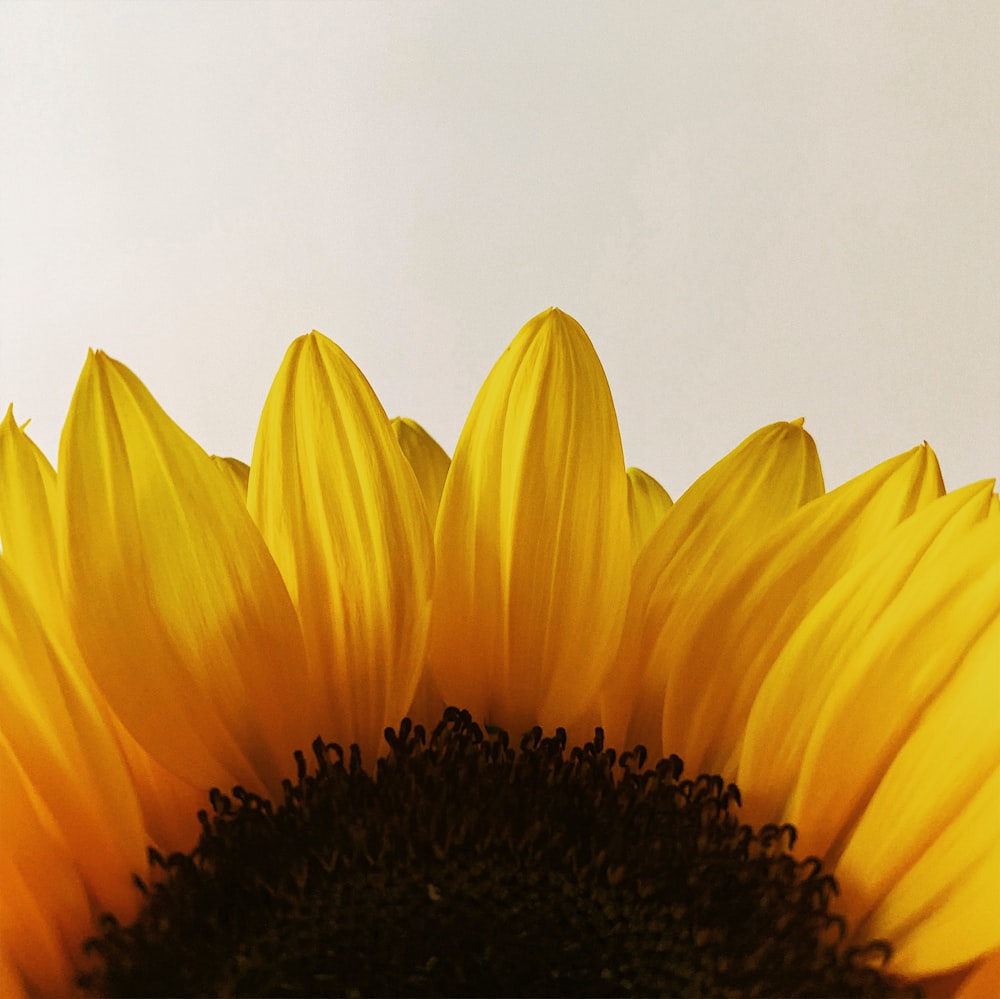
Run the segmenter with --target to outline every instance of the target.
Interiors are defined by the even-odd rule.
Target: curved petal
[[[483,718],[518,731],[535,724],[569,724],[588,706],[606,677],[619,639],[628,591],[631,561],[626,478],[616,415],[605,375],[590,340],[575,320],[552,308],[528,322],[495,365],[476,398],[456,448],[440,505],[436,535],[437,563],[429,658],[444,697]]]
[[[992,580],[993,616],[986,629],[980,632],[941,691],[917,719],[912,733],[890,764],[845,847],[834,871],[842,888],[842,912],[862,936],[892,939],[895,949],[894,965],[911,979],[957,968],[1000,945],[1000,837],[998,833],[1000,790],[1000,727],[997,723],[1000,687],[1000,562],[996,562]],[[984,542],[973,534],[969,544],[976,546]]]
[[[988,518],[990,483],[979,483],[940,498],[903,522],[830,589],[801,623],[765,679],[750,712],[738,775],[748,822],[788,821],[800,826],[799,845],[804,852],[825,856],[856,820],[877,783],[917,719],[969,653],[995,613],[996,548],[987,539],[1000,533],[1000,522]]]
[[[0,782],[4,795],[0,847],[5,872],[0,900],[0,937],[29,989],[58,994],[73,977],[68,973],[83,938],[92,930],[92,906],[128,917],[136,910],[138,900],[131,878],[131,872],[145,870],[145,829],[126,765],[97,705],[57,652],[5,558],[0,558],[0,656],[4,669],[4,682],[0,692]]]
[[[670,680],[670,662],[663,654],[664,646],[685,642],[701,606],[702,593],[720,580],[757,540],[805,503],[823,492],[822,474],[814,442],[798,421],[768,425],[749,437],[702,476],[672,506],[642,550],[635,566],[626,624],[612,682],[603,694],[603,716],[610,743],[661,748],[664,696]],[[685,752],[670,739],[664,752]],[[679,656],[680,669],[697,668]]]
[[[717,585],[702,583],[687,634],[666,633],[655,650],[669,678],[663,711],[663,739],[682,756],[693,772],[720,772],[732,778],[751,705],[767,672],[802,619],[834,583],[877,542],[909,515],[943,494],[944,488],[935,456],[927,446],[921,446],[881,464],[799,509],[732,564]]]
[[[629,491],[628,493],[633,559],[636,559],[643,546],[659,525],[673,502],[666,490],[652,477],[637,467],[629,467],[627,471]]]
[[[448,455],[420,424],[409,418],[395,417],[390,421],[393,431],[404,455],[413,469],[425,501],[431,524],[435,522],[442,492],[450,464]]]
[[[315,331],[291,344],[264,406],[251,463],[248,505],[282,572],[298,612],[308,652],[311,687],[323,710],[323,732],[341,742],[357,741],[366,755],[377,751],[386,724],[397,724],[411,703],[424,662],[433,561],[432,536],[425,503],[414,473],[397,443],[381,405],[362,374],[339,347]]]
[[[310,693],[302,687],[304,651],[294,611],[278,571],[236,490],[229,486],[206,453],[168,418],[131,370],[100,353],[90,354],[75,392],[61,441],[59,482],[63,499],[65,559],[71,616],[80,647],[95,680],[133,737],[174,774],[199,787],[240,783],[277,791],[294,747],[308,743],[317,734],[309,715]]]

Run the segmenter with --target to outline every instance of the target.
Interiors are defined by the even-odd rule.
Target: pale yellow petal
[[[212,461],[230,483],[234,486],[241,497],[245,500],[247,494],[250,470],[248,465],[236,458],[211,455]]]
[[[672,505],[672,500],[666,490],[650,475],[636,467],[629,467],[627,471],[629,491],[628,495],[633,559],[637,557],[642,548]]]
[[[431,524],[435,521],[450,462],[447,454],[422,426],[411,419],[400,417],[396,417],[391,420],[392,429],[403,452],[414,471],[426,504]]]
[[[727,574],[699,583],[687,634],[665,631],[654,652],[669,677],[663,710],[663,738],[694,772],[720,772],[732,779],[750,707],[767,672],[799,623],[837,579],[904,519],[944,493],[935,454],[922,445],[881,464],[794,512],[758,543],[730,560]]]
[[[61,441],[59,482],[63,499],[68,593],[75,632],[95,680],[133,737],[174,774],[197,787],[241,783],[277,792],[294,748],[309,743],[316,734],[309,692],[303,689],[304,651],[294,610],[277,569],[236,490],[227,485],[208,455],[167,417],[133,373],[101,353],[90,355],[75,392]]]
[[[386,724],[396,725],[411,704],[424,662],[433,562],[433,541],[427,510],[416,478],[396,440],[383,409],[365,378],[340,348],[317,332],[297,339],[289,349],[265,403],[251,463],[248,504],[282,572],[297,609],[308,651],[311,694],[322,710],[324,736],[342,742],[358,741],[367,759],[379,748]]]
[[[529,321],[498,361],[477,396],[454,453],[439,511],[436,534],[437,565],[429,660],[446,701],[468,707],[477,717],[520,730],[537,722],[545,726],[570,723],[592,703],[611,666],[621,630],[628,590],[631,561],[626,478],[617,419],[607,381],[593,346],[582,328],[570,317],[552,308]]]
[[[802,505],[823,492],[822,475],[814,443],[800,422],[770,424],[752,435],[697,480],[666,513],[636,561],[626,626],[612,681],[603,693],[603,718],[611,743],[631,746],[640,743],[657,753],[661,749],[664,695],[670,679],[668,669],[679,663],[682,670],[697,670],[701,667],[678,654],[671,662],[662,653],[666,644],[680,652],[701,609],[703,591],[718,584],[754,543]],[[663,751],[684,753],[669,740]]]
[[[803,620],[764,680],[750,713],[738,773],[747,818],[752,822],[787,820],[799,825],[802,850],[823,856],[852,825],[920,713],[952,675],[991,618],[996,556],[990,537],[1000,533],[1000,522],[986,517],[990,483],[980,483],[940,498],[908,518],[837,582]]]

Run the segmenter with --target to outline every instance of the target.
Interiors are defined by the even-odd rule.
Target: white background
[[[627,461],[655,474],[674,494],[763,422],[805,416],[832,485],[926,438],[936,447],[950,488],[1000,472],[1000,3],[671,4],[667,3],[147,3],[0,3],[0,394],[51,458],[87,346],[101,347],[136,370],[175,419],[210,451],[249,458],[259,408],[289,340],[315,326],[338,341],[364,370],[390,414],[412,415],[451,451],[478,385],[524,320],[556,304],[583,323],[601,355],[617,402]]]

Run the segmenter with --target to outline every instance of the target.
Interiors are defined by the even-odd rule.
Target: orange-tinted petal
[[[433,560],[432,534],[424,499],[413,471],[400,448],[381,405],[362,374],[339,347],[317,332],[298,338],[289,349],[265,403],[251,464],[248,504],[282,572],[299,614],[309,659],[310,693],[321,709],[324,735],[342,742],[359,741],[367,758],[378,749],[386,724],[396,724],[411,704],[424,662]]]
[[[700,664],[688,662],[683,656],[671,660],[662,653],[666,644],[682,648],[700,611],[703,591],[716,585],[763,535],[824,489],[816,446],[799,421],[769,425],[752,435],[697,480],[666,513],[636,562],[625,630],[614,674],[604,693],[603,719],[612,744],[633,745],[641,743],[657,752],[661,749],[664,695],[672,676],[667,671],[675,665],[697,677]],[[663,751],[685,753],[669,739]]]
[[[145,869],[145,830],[125,762],[99,708],[48,639],[26,593],[5,561],[0,557],[0,660],[4,665],[4,683],[0,692],[0,782],[4,795],[0,847],[5,873],[0,900],[0,934],[10,962],[32,989],[58,995],[72,977],[67,971],[83,938],[93,929],[91,905],[128,917],[138,906],[131,873]]]
[[[570,724],[591,703],[607,675],[619,639],[628,591],[631,560],[626,478],[616,415],[604,372],[587,334],[568,316],[552,308],[527,323],[491,371],[475,401],[456,448],[441,501],[436,530],[437,565],[429,659],[445,699],[467,707],[478,716],[518,731],[533,724]]]
[[[174,774],[200,787],[241,783],[277,792],[294,748],[310,741],[316,733],[308,713],[309,695],[301,686],[304,652],[294,611],[277,569],[235,488],[229,487],[207,454],[168,418],[133,373],[104,354],[90,354],[78,384],[61,441],[59,481],[63,497],[68,595],[75,632],[95,680],[134,738]]]

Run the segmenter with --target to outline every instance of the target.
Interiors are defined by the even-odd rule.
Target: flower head
[[[837,877],[850,945],[882,937],[895,949],[889,970],[908,979],[982,988],[1000,953],[1000,841],[995,803],[1000,777],[1000,506],[989,482],[946,493],[932,451],[924,444],[827,493],[814,443],[799,420],[761,428],[673,502],[651,476],[625,465],[611,393],[591,341],[571,317],[551,309],[527,323],[484,382],[451,460],[413,420],[390,421],[364,377],[340,348],[315,331],[291,344],[265,404],[250,465],[210,457],[169,419],[131,370],[98,352],[88,357],[65,425],[57,475],[9,413],[0,428],[0,629],[6,676],[0,703],[0,771],[5,801],[1,848],[0,991],[63,993],[86,963],[80,946],[105,910],[128,922],[141,904],[129,875],[149,876],[142,849],[190,851],[199,832],[195,814],[208,789],[238,787],[246,809],[284,795],[292,813],[312,798],[300,763],[300,794],[286,781],[293,754],[322,734],[376,758],[384,730],[408,713],[431,725],[448,702],[514,734],[566,725],[574,735],[601,724],[609,745],[683,756],[688,773],[718,773],[739,785],[745,822],[798,829],[797,858],[815,855]],[[377,785],[359,783],[351,802],[394,788],[393,773],[424,793],[443,773],[435,760],[460,759],[464,781],[496,765],[549,775],[530,792],[543,805],[565,773],[605,773],[614,761],[595,742],[564,771],[558,742],[526,744],[531,762],[514,762],[505,744],[441,730],[428,742],[395,733]],[[516,814],[491,829],[443,804],[425,833],[437,864],[459,840],[481,854],[494,839],[517,856]],[[665,869],[607,861],[621,843],[572,861],[574,876],[663,898]],[[228,828],[227,798],[215,796],[221,826],[202,821],[201,858]],[[706,799],[693,783],[697,814],[727,815],[737,792]],[[690,935],[692,948],[712,946],[716,970],[735,967],[705,930]],[[638,755],[616,780],[630,794]],[[356,864],[384,856],[382,845],[366,844]],[[673,801],[673,763],[659,772]],[[747,853],[737,825],[724,834]],[[599,800],[618,800],[601,777]],[[321,747],[319,765],[340,780]]]

